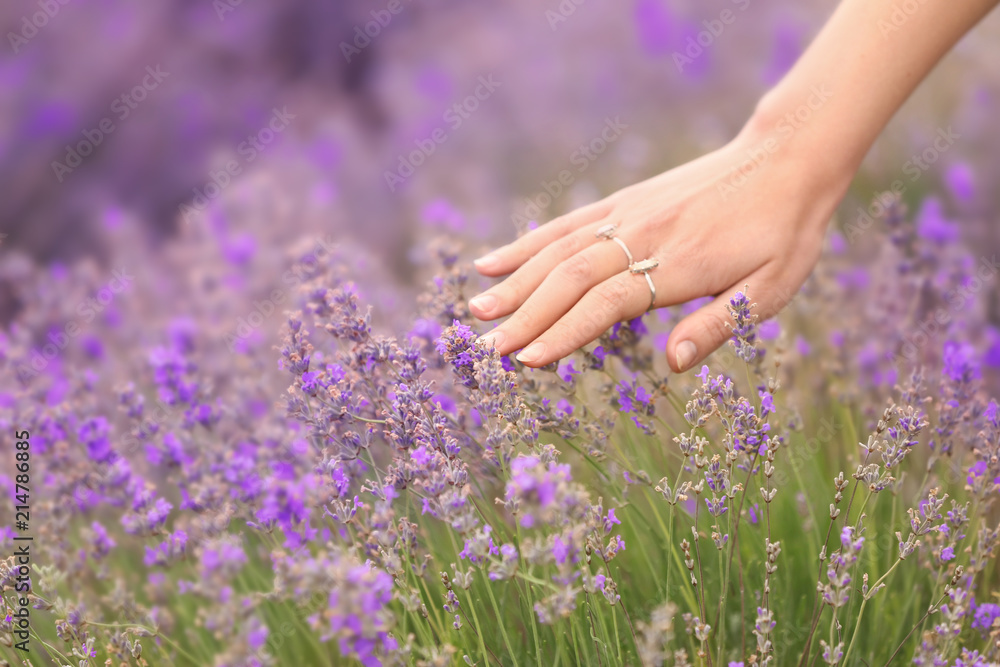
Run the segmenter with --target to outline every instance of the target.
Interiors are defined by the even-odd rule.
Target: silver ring
[[[618,229],[618,225],[614,223],[609,223],[604,225],[603,225],[595,231],[595,237],[599,238],[608,239],[613,238],[615,233]]]
[[[618,228],[617,223],[608,223],[597,229],[595,233],[595,237],[607,240],[611,240],[617,243],[625,253],[629,265],[634,264],[634,258],[624,241],[615,235]]]
[[[625,244],[623,240],[616,236],[611,239],[615,242],[622,248],[626,255],[629,265],[633,264],[634,262],[633,256],[628,248]]]
[[[651,258],[631,263],[628,270],[633,274],[642,274],[645,278],[651,293],[650,305],[647,309],[647,312],[654,307],[656,296],[656,288],[649,274],[650,271],[658,267],[660,261],[655,258]]]

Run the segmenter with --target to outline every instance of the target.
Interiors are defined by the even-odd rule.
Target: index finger
[[[533,230],[509,244],[503,246],[474,261],[475,268],[483,275],[493,277],[507,274],[512,272],[549,244],[585,225],[602,219],[611,211],[611,205],[605,199],[575,210]]]

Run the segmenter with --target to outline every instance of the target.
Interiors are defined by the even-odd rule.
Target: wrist
[[[761,147],[789,166],[797,181],[817,191],[836,191],[840,197],[848,186],[868,149],[864,136],[837,119],[835,109],[837,101],[835,91],[825,85],[815,85],[803,90],[787,90],[777,87],[764,95],[734,141],[746,148]]]

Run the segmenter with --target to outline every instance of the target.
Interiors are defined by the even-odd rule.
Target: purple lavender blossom
[[[622,412],[633,412],[638,415],[647,416],[651,416],[654,410],[653,397],[645,388],[640,385],[634,379],[630,382],[621,381],[618,386],[618,396],[619,410]]]
[[[475,377],[474,364],[485,356],[485,349],[475,343],[477,336],[469,327],[455,320],[451,326],[444,330],[437,342],[437,350],[444,360],[452,365],[455,375],[461,384],[471,388],[479,387]]]
[[[569,383],[573,381],[573,377],[582,372],[575,368],[575,364],[573,360],[568,361],[560,364],[557,370],[557,374],[564,382]]]
[[[730,326],[733,335],[730,343],[735,349],[738,357],[748,363],[754,360],[758,353],[756,342],[757,335],[756,328],[757,316],[750,313],[756,304],[752,304],[746,294],[739,290],[729,302],[727,309],[734,321]]]
[[[105,417],[95,417],[86,420],[80,427],[77,434],[79,439],[87,448],[89,455],[94,461],[101,462],[107,461],[112,457],[113,453],[109,436],[110,432],[110,427]]]
[[[116,547],[116,542],[108,534],[103,525],[96,521],[91,523],[92,538],[91,542],[94,558],[100,560],[106,557]]]

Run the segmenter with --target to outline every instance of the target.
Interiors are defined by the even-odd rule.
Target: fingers
[[[634,318],[644,313],[650,305],[651,293],[643,275],[624,272],[615,275],[591,289],[561,318],[519,354],[515,357],[527,366],[540,367],[567,356],[598,337],[615,323]],[[670,301],[671,295],[661,294],[658,288],[656,304],[661,305]]]
[[[486,294],[497,294],[504,306],[494,311],[494,317],[516,307],[510,318],[482,338],[485,343],[494,345],[500,354],[504,355],[529,343],[554,324],[593,288],[609,278],[626,270],[629,264],[626,254],[617,243],[594,239],[592,230],[588,227],[573,234],[586,233],[596,242],[563,260],[551,272],[544,266],[539,270],[545,274],[540,285],[518,306],[519,295],[505,283],[491,290]],[[539,254],[514,274],[526,270],[543,257]],[[524,287],[526,283],[522,282],[518,287]],[[650,302],[647,295],[646,306]]]
[[[501,247],[476,260],[473,264],[481,274],[492,277],[511,273],[548,245],[585,225],[595,222],[605,217],[611,209],[611,204],[605,199],[593,204],[585,206],[538,227],[511,243]]]
[[[618,271],[624,270],[628,264],[625,254],[617,243],[611,242],[611,247],[596,252],[592,249],[604,242],[595,237],[595,231],[605,222],[601,220],[578,229],[547,245],[513,272],[508,278],[468,302],[473,315],[482,320],[493,320],[518,310],[540,287],[554,271],[561,270],[559,275],[574,286],[580,285],[579,297],[585,291]],[[554,315],[561,315],[572,304],[566,304],[565,308]],[[573,258],[590,250],[586,257]],[[555,287],[555,281],[549,281],[551,290]]]
[[[759,269],[713,300],[681,321],[670,333],[667,349],[667,358],[671,369],[678,373],[686,371],[700,362],[731,338],[732,332],[728,325],[733,322],[727,306],[736,293],[743,290],[745,285],[766,285]]]

